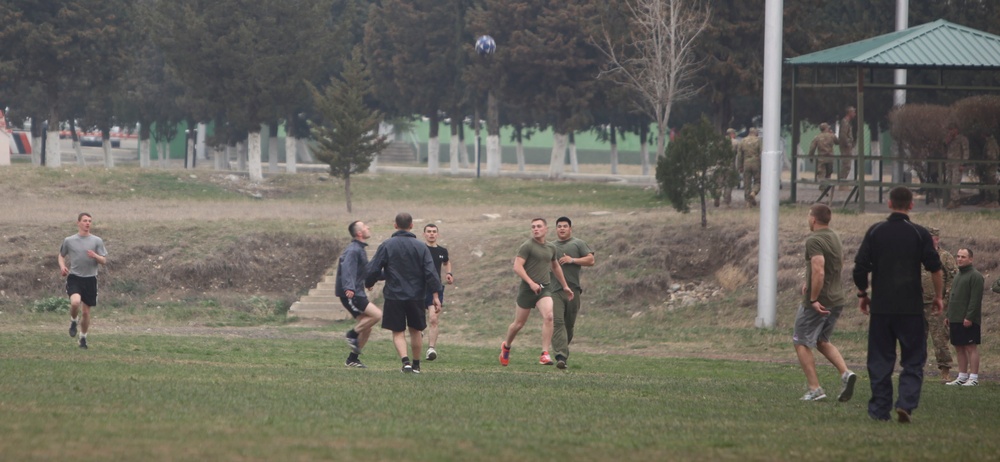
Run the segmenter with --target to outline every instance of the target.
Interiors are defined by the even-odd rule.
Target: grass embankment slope
[[[0,452],[12,460],[47,459],[83,454],[119,459],[294,460],[355,458],[365,460],[628,459],[775,460],[867,458],[878,459],[1000,456],[1000,445],[988,436],[999,430],[993,381],[973,390],[946,389],[929,378],[916,426],[878,425],[866,419],[867,382],[863,376],[855,399],[847,404],[797,402],[803,382],[788,341],[802,274],[806,207],[785,205],[781,211],[778,328],[756,330],[757,216],[744,208],[712,210],[708,229],[699,228],[697,215],[676,214],[647,190],[611,185],[501,179],[480,180],[378,175],[353,178],[355,213],[345,212],[342,183],[319,175],[277,176],[260,185],[212,172],[76,169],[53,170],[19,166],[0,171],[9,220],[1,224],[0,312]],[[409,211],[421,224],[437,222],[455,265],[456,285],[448,289],[439,361],[426,364],[419,378],[400,375],[386,334],[376,331],[364,356],[368,371],[344,369],[343,324],[304,326],[284,319],[288,304],[308,290],[337,259],[350,221],[361,218],[373,226],[373,247],[392,233],[391,219],[397,211]],[[540,322],[534,316],[515,344],[511,367],[499,368],[494,350],[511,318],[516,281],[510,261],[536,215],[553,220],[562,214],[573,217],[575,233],[597,251],[598,265],[584,270],[585,300],[568,373],[536,365]],[[65,314],[45,311],[63,294],[55,257],[61,238],[75,232],[75,214],[85,210],[95,215],[94,233],[105,238],[112,260],[102,278],[101,306],[95,309],[90,351],[79,351],[65,333]],[[933,213],[915,215],[915,221],[943,228],[947,248],[974,247],[978,266],[992,281],[1000,254],[993,215]],[[848,362],[863,374],[866,319],[849,306],[834,338]],[[849,261],[865,229],[883,215],[836,212],[834,226],[842,235]],[[996,371],[996,297],[987,293],[984,314],[983,371]],[[824,365],[819,374],[829,392],[837,389],[835,371]]]

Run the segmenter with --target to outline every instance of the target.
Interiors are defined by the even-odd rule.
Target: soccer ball
[[[475,46],[476,52],[481,56],[486,56],[491,55],[495,52],[496,46],[494,39],[488,35],[484,35],[479,37],[476,41]]]

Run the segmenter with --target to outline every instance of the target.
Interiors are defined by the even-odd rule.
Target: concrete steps
[[[292,304],[288,312],[288,316],[303,319],[323,320],[332,321],[348,320],[352,318],[335,294],[335,273],[328,272],[318,284],[298,301]]]
[[[378,157],[380,162],[392,162],[396,163],[417,162],[417,154],[411,145],[404,142],[396,141],[392,141],[384,150],[379,153]]]

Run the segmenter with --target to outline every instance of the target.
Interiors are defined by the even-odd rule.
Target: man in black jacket
[[[943,284],[941,262],[930,235],[926,229],[910,222],[908,214],[913,207],[911,191],[904,187],[895,187],[890,193],[890,215],[887,220],[873,225],[866,233],[855,258],[853,278],[858,290],[859,308],[865,314],[870,316],[867,363],[872,393],[868,408],[869,416],[877,420],[889,420],[893,396],[892,375],[896,360],[896,342],[900,344],[900,364],[903,370],[899,379],[898,399],[894,405],[900,423],[909,423],[912,412],[918,407],[927,353],[924,326],[921,278],[921,264],[931,274],[935,292],[933,302],[935,313],[941,313]],[[869,272],[871,276],[872,295],[868,296]]]
[[[413,219],[409,213],[398,213],[395,218],[395,233],[380,245],[367,267],[366,287],[372,287],[378,279],[385,279],[383,291],[384,300],[382,323],[382,328],[392,331],[393,342],[403,364],[402,373],[419,373],[422,344],[421,332],[426,328],[426,317],[425,293],[431,293],[433,307],[440,310],[439,291],[442,286],[428,247],[411,232]],[[409,330],[413,362],[407,354],[405,333]]]

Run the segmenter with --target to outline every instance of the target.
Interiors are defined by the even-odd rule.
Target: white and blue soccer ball
[[[475,46],[476,52],[481,56],[486,56],[491,55],[495,52],[496,46],[494,39],[488,35],[484,35],[479,37],[476,41]]]

